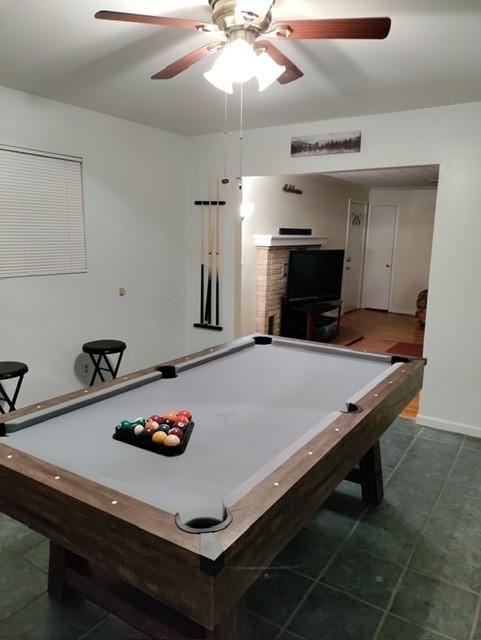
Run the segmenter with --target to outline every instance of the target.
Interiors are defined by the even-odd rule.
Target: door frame
[[[346,267],[347,252],[350,230],[351,216],[350,216],[352,204],[361,205],[364,209],[365,222],[364,229],[362,236],[360,275],[360,284],[357,301],[357,309],[361,309],[364,295],[364,274],[365,256],[367,232],[369,216],[370,205],[369,201],[363,201],[350,198],[349,197],[347,211],[347,218],[345,244],[344,271]],[[342,312],[344,315],[344,289],[345,285],[343,280],[342,292],[343,306]]]
[[[391,267],[391,275],[389,284],[388,305],[387,311],[392,313],[393,287],[393,283],[396,269],[397,255],[397,245],[399,228],[400,208],[400,204],[385,204],[387,203],[380,204],[369,202],[369,206],[368,223],[366,227],[365,242],[365,248],[366,250],[371,222],[371,210],[373,206],[386,206],[395,208],[395,216],[393,240]],[[365,281],[363,276],[362,287],[362,296],[361,300],[362,308],[365,308]]]

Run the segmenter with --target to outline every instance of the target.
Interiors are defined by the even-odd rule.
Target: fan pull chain
[[[224,177],[222,181],[223,185],[228,183],[227,172],[227,154],[228,132],[228,95],[226,92],[224,95],[224,170],[223,175]]]
[[[244,98],[243,85],[241,82],[240,87],[240,118],[239,141],[239,189],[242,190],[243,166],[243,118]]]

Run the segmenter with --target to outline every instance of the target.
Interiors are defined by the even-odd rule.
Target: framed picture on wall
[[[352,153],[358,153],[361,149],[361,131],[354,132],[334,133],[297,137],[292,138],[291,143],[291,157],[300,157],[322,155]]]

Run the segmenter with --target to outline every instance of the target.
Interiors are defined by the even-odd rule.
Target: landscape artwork
[[[291,157],[299,157],[315,155],[321,155],[351,153],[356,153],[360,152],[361,146],[361,131],[336,133],[307,136],[292,138],[291,143]]]

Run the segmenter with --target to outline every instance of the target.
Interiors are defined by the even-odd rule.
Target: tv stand
[[[301,301],[289,302],[284,299],[283,304],[281,335],[287,337],[293,337],[307,340],[322,341],[328,341],[336,337],[339,334],[342,304],[343,300],[317,301]],[[325,315],[334,310],[337,310],[337,316]]]

